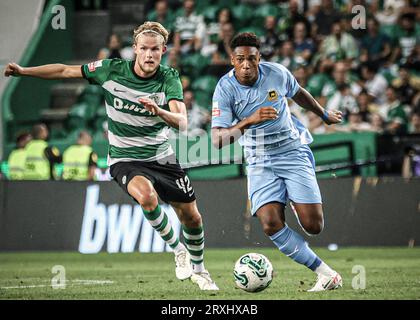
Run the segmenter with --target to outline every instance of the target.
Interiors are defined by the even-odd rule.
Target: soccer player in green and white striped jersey
[[[178,72],[174,69],[160,64],[162,56],[165,52],[169,32],[157,22],[146,22],[134,30],[133,45],[136,56],[135,62],[118,59],[106,59],[83,65],[74,66],[55,64],[24,68],[14,63],[8,63],[5,72],[5,76],[29,76],[47,79],[84,78],[93,84],[100,85],[104,90],[106,107],[108,118],[108,131],[109,147],[108,160],[111,175],[126,192],[140,204],[146,217],[155,229],[174,251],[175,257],[177,279],[184,280],[190,278],[193,282],[198,284],[201,290],[218,290],[217,286],[211,278],[203,263],[204,235],[201,216],[197,208],[194,191],[188,177],[180,166],[168,141],[168,134],[171,126],[182,131],[187,129],[186,107],[183,102],[183,94]],[[180,219],[185,240],[185,247],[176,235],[166,214],[158,203],[158,196],[164,201],[171,204]]]

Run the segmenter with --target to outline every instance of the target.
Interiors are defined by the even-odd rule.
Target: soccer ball
[[[236,263],[234,269],[234,274],[235,282],[237,287],[244,290],[248,292],[258,292],[263,290],[269,286],[272,281],[273,273],[273,268],[271,263],[268,258],[261,254],[257,253],[247,253],[239,258]]]

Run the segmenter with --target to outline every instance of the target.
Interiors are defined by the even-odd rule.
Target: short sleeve
[[[216,88],[213,96],[212,105],[212,128],[218,127],[225,128],[231,127],[233,122],[232,103],[232,99],[221,86],[219,82]]]
[[[171,70],[166,77],[165,81],[164,90],[167,102],[171,101],[169,100],[174,100],[183,101],[183,91],[181,82],[179,76],[178,72],[174,70]]]
[[[110,72],[111,62],[112,64],[112,59],[103,59],[105,60],[100,60],[92,62],[82,65],[81,69],[82,71],[83,77],[87,80],[92,84],[96,84],[101,85],[106,81]]]
[[[283,68],[283,73],[285,77],[285,84],[286,92],[285,96],[288,98],[292,98],[297,92],[299,88],[299,85],[296,79],[292,74],[287,68]]]

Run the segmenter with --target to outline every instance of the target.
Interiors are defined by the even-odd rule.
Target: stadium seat
[[[186,55],[182,57],[181,62],[181,66],[183,73],[190,75],[192,78],[196,78],[200,75],[201,75],[203,70],[208,66],[210,62],[210,58],[208,57],[202,56],[201,54],[197,53],[196,54]]]
[[[257,7],[254,12],[255,17],[264,18],[268,16],[277,16],[279,13],[279,8],[276,6],[272,4],[266,3],[268,4],[263,4]]]
[[[263,35],[264,35],[264,30],[262,28],[251,25],[249,26],[247,26],[240,29],[239,32],[250,32],[254,33],[259,37]]]
[[[213,76],[206,75],[201,77],[200,77],[193,81],[191,85],[191,86],[194,91],[198,90],[203,91],[209,93],[213,93],[214,90],[217,84],[218,80],[217,78]]]
[[[100,86],[92,85],[87,85],[79,96],[78,101],[79,102],[85,103],[91,106],[96,108],[103,105],[103,98],[104,100],[102,89]]]
[[[219,6],[215,5],[211,5],[207,7],[206,7],[202,14],[203,15],[205,20],[209,22],[216,21],[217,21],[217,13],[220,8]]]
[[[196,103],[200,106],[210,111],[211,109],[211,107],[212,93],[210,93],[205,91],[197,90],[198,91],[194,91],[194,95]]]
[[[97,109],[95,116],[93,120],[93,127],[95,131],[99,131],[103,132],[104,128],[103,125],[105,124],[103,123],[107,121],[107,116],[105,107],[102,107]]]
[[[255,13],[252,7],[249,6],[244,4],[239,5],[232,8],[232,14],[236,22],[235,25],[236,29],[242,28],[248,25],[251,20],[254,16]]]
[[[67,121],[67,127],[68,131],[72,131],[78,129],[87,128],[89,124],[90,120],[92,120],[95,115],[95,107],[92,106],[86,103],[78,103],[73,105],[70,111],[69,110],[69,115]]]

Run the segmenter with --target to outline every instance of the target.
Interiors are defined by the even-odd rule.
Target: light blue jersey
[[[234,74],[234,69],[220,79],[215,90],[213,98],[212,127],[228,128],[247,117],[251,116],[255,111],[262,107],[274,107],[278,112],[278,119],[270,120],[251,126],[241,138],[239,142],[244,148],[246,159],[250,160],[261,150],[260,154],[276,154],[299,148],[303,144],[312,143],[312,137],[306,128],[290,112],[286,99],[293,97],[299,89],[299,85],[293,75],[282,64],[263,62],[259,64],[259,78],[253,86],[246,86],[239,83]]]
[[[248,177],[248,191],[252,206],[252,213],[255,214],[260,207],[270,202],[279,202],[285,204],[289,199],[297,203],[321,203],[321,197],[314,170],[315,166],[314,159],[311,151],[307,145],[313,141],[312,137],[309,132],[297,118],[292,115],[287,103],[287,98],[292,98],[298,91],[299,85],[289,70],[277,63],[263,62],[259,64],[259,75],[257,81],[251,86],[246,86],[239,83],[234,74],[234,68],[219,80],[213,96],[212,127],[229,128],[245,118],[250,116],[261,107],[273,106],[278,112],[278,118],[274,120],[268,120],[252,126],[246,131],[239,141],[244,148],[244,152],[248,165],[247,169]]]

